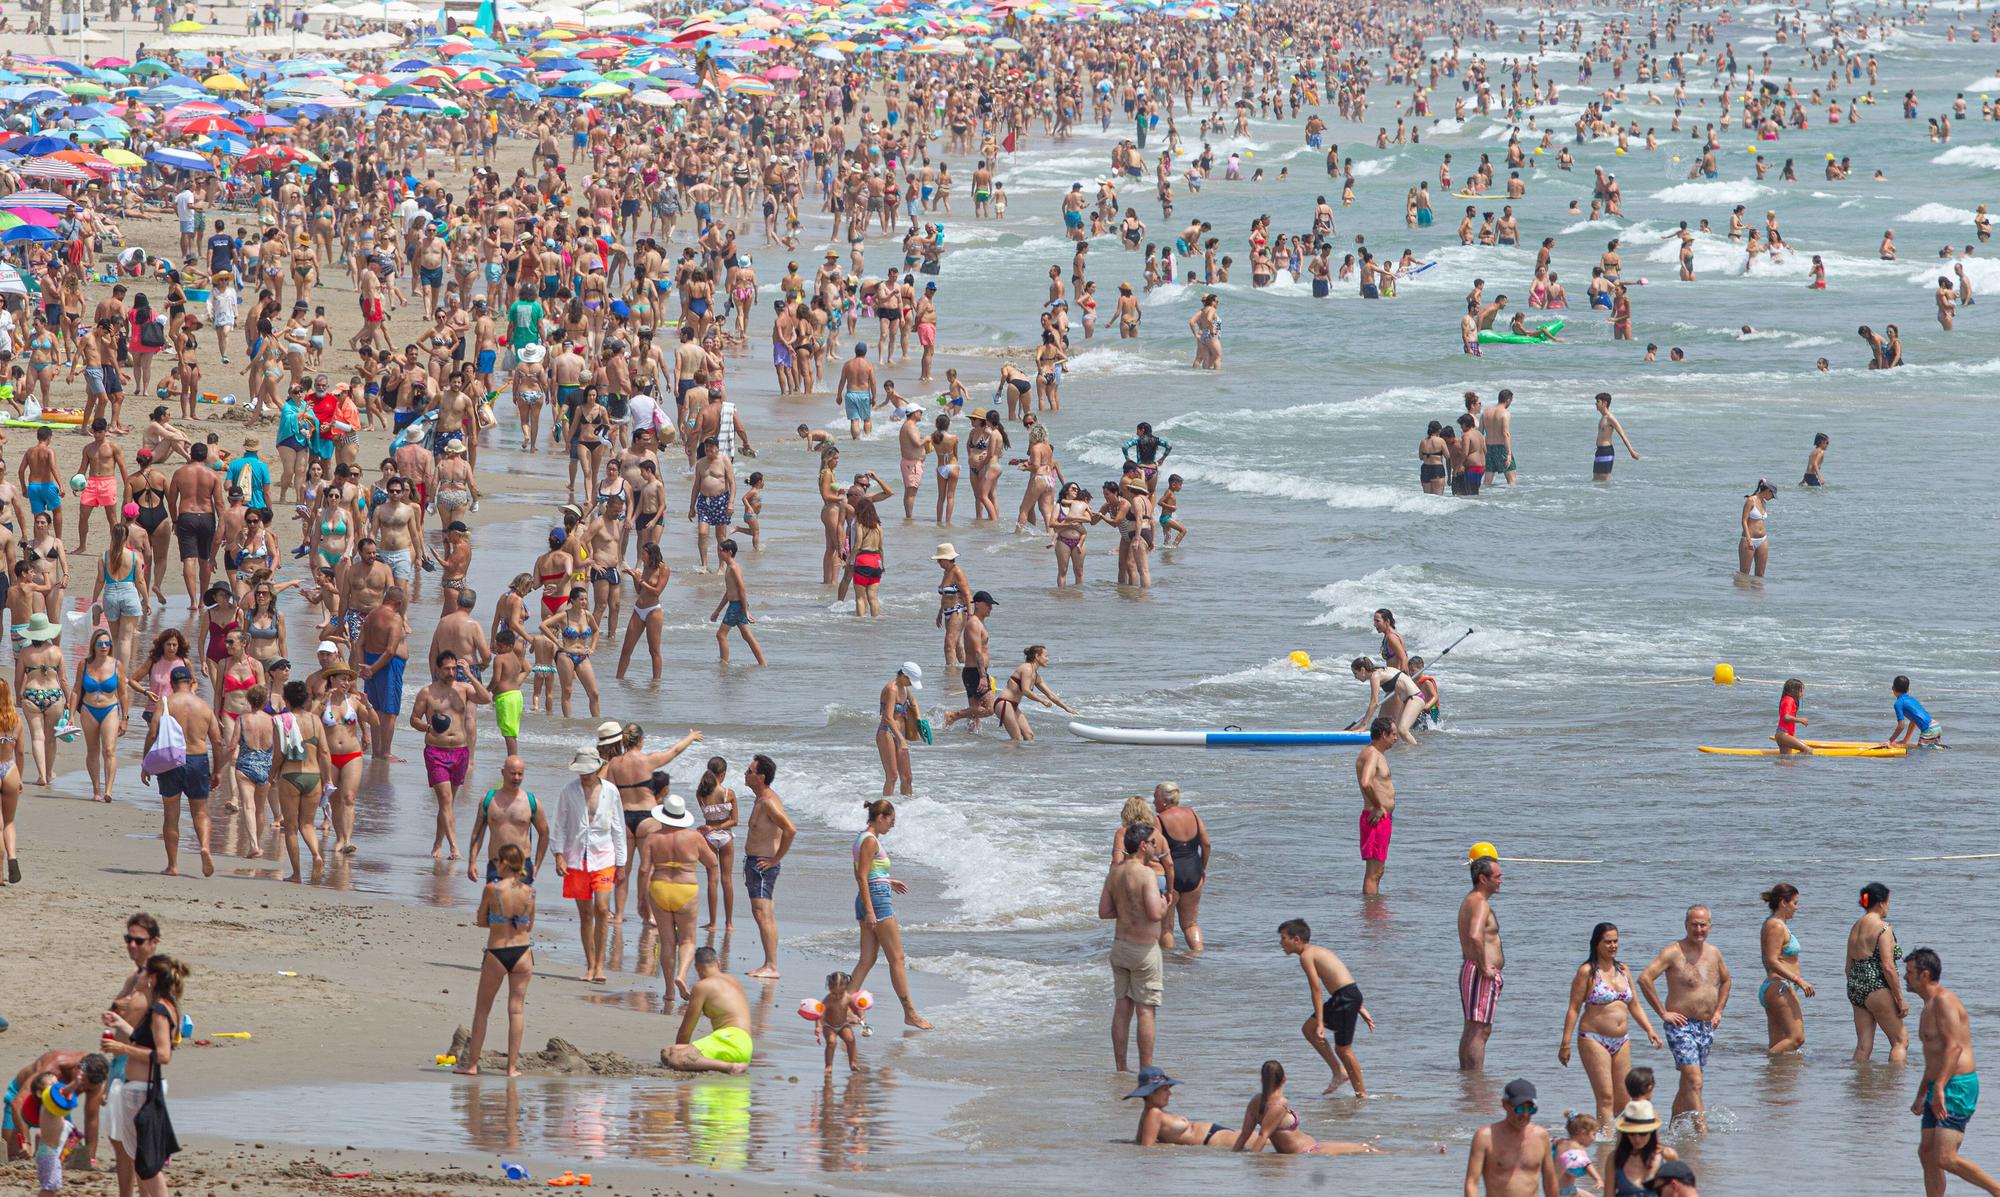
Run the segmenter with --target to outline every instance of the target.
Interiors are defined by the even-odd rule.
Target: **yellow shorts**
[[[704,1057],[726,1063],[749,1064],[753,1053],[753,1041],[748,1033],[739,1028],[725,1027],[716,1030],[706,1037],[693,1041],[690,1045]]]
[[[698,886],[694,884],[655,880],[648,885],[648,893],[655,906],[670,913],[679,911],[694,902],[699,892]]]

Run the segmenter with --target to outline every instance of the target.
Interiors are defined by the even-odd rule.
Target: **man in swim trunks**
[[[1457,929],[1462,961],[1458,982],[1464,1021],[1458,1053],[1460,1071],[1482,1071],[1486,1044],[1491,1034],[1503,981],[1504,956],[1497,918],[1490,905],[1502,883],[1502,866],[1490,844],[1475,845],[1470,863],[1471,890],[1462,901],[1457,914]]]
[[[86,547],[90,509],[103,508],[108,533],[120,502],[121,487],[128,491],[132,484],[120,448],[108,439],[108,422],[101,416],[90,423],[91,439],[82,452],[81,469],[87,479],[82,495],[78,529],[79,537],[75,552],[83,553]]]
[[[1941,985],[1942,960],[1933,949],[1920,948],[1910,953],[1904,963],[1905,985],[1926,1003],[1917,1030],[1924,1050],[1925,1070],[1910,1111],[1921,1118],[1920,1158],[1927,1194],[1943,1194],[1947,1172],[1991,1193],[2000,1191],[2000,1185],[1980,1168],[1957,1153],[1968,1125],[1975,1112],[1979,1086],[1966,1007],[1957,994]]]
[[[758,927],[765,956],[763,964],[745,974],[758,979],[777,979],[778,926],[775,917],[774,896],[783,858],[790,849],[799,828],[789,816],[779,796],[770,787],[775,775],[775,763],[769,756],[757,754],[745,771],[745,782],[755,801],[746,824],[744,847],[744,882],[754,920]]]
[[[402,706],[404,672],[407,662],[410,627],[406,619],[407,594],[399,585],[391,585],[383,592],[381,600],[362,620],[356,642],[361,651],[362,663],[356,673],[365,684],[365,695],[375,711],[387,717],[377,721],[371,739],[374,758],[399,764],[404,759],[392,754],[393,740]]]
[[[1310,943],[1311,929],[1305,919],[1293,918],[1280,925],[1278,933],[1283,952],[1297,956],[1308,979],[1311,1012],[1301,1032],[1333,1072],[1324,1094],[1334,1093],[1344,1081],[1352,1080],[1356,1097],[1366,1098],[1365,1084],[1352,1045],[1358,1020],[1365,1020],[1372,1032],[1375,1023],[1364,1007],[1362,993],[1348,968],[1331,949]],[[1333,1037],[1332,1047],[1327,1042],[1329,1032]]]
[[[693,961],[698,980],[691,988],[675,1043],[660,1050],[662,1065],[682,1071],[714,1071],[740,1075],[746,1071],[755,1047],[748,1030],[750,1010],[741,982],[721,969],[716,949],[704,945],[695,950]],[[708,1017],[712,1033],[698,1040],[691,1038],[702,1016]]]
[[[460,858],[453,816],[456,792],[463,786],[470,771],[474,726],[473,705],[491,702],[492,696],[451,649],[441,649],[435,652],[433,681],[419,690],[411,706],[410,725],[424,735],[423,757],[427,780],[438,803],[432,855],[435,860],[441,846],[449,845],[449,860]]]
[[[1356,755],[1355,770],[1364,805],[1360,818],[1360,852],[1364,865],[1363,897],[1378,897],[1393,829],[1394,787],[1385,753],[1397,739],[1397,726],[1394,720],[1384,715],[1374,718],[1369,727],[1370,742]]]
[[[1703,1071],[1712,1050],[1714,1029],[1718,1026],[1730,992],[1731,978],[1720,951],[1707,941],[1712,919],[1708,908],[1698,904],[1689,908],[1685,917],[1685,937],[1667,945],[1637,977],[1640,994],[1662,1021],[1662,1032],[1672,1052],[1680,1078],[1672,1108],[1673,1118],[1692,1112],[1697,1131],[1705,1129],[1703,1097]],[[1655,980],[1665,973],[1669,992],[1663,1006],[1655,991]]]
[[[912,405],[904,411],[904,418],[898,430],[900,471],[904,489],[903,495],[906,520],[914,518],[914,504],[918,494],[924,471],[924,464],[929,451],[929,439],[923,432],[919,418],[924,410]]]
[[[1152,1065],[1156,1031],[1156,1012],[1162,1001],[1164,975],[1160,942],[1162,925],[1169,911],[1162,885],[1147,862],[1145,851],[1154,833],[1151,823],[1135,822],[1124,829],[1125,859],[1111,867],[1099,894],[1098,918],[1116,921],[1110,957],[1115,997],[1112,1031],[1115,1071],[1127,1072],[1127,1035],[1136,1014],[1139,1063],[1142,1068]]]
[[[486,881],[493,882],[499,880],[498,855],[503,847],[511,844],[522,851],[524,859],[530,862],[521,874],[522,880],[530,885],[549,849],[549,825],[547,813],[541,808],[534,794],[523,787],[527,765],[521,757],[510,754],[502,764],[502,786],[488,792],[478,807],[467,847],[468,880],[479,881],[479,860],[481,841],[491,833],[486,860]]]
[[[1615,450],[1611,439],[1614,435],[1620,439],[1633,460],[1638,460],[1639,456],[1633,448],[1619,420],[1608,411],[1613,400],[1610,392],[1598,392],[1593,399],[1599,416],[1592,468],[1593,481],[1609,481],[1615,461]]]
[[[1480,428],[1485,440],[1485,479],[1496,479],[1504,473],[1508,485],[1514,485],[1516,465],[1511,449],[1511,405],[1514,396],[1510,388],[1498,391],[1495,405],[1477,413]]]
[[[198,596],[207,592],[212,580],[217,532],[217,512],[223,497],[224,486],[221,475],[207,464],[209,446],[205,443],[196,443],[189,448],[189,462],[176,470],[168,482],[167,505],[174,518],[174,527],[185,585],[192,606]]]
[[[865,433],[872,433],[872,409],[877,399],[877,384],[873,365],[866,360],[867,344],[863,342],[856,345],[853,357],[843,364],[837,389],[838,399],[850,424],[850,439],[858,439]]]

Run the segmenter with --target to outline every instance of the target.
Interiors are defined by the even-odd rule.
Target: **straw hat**
[[[45,613],[36,612],[19,633],[24,641],[35,643],[57,640],[61,633],[61,625],[51,622]]]
[[[1616,1130],[1622,1133],[1645,1133],[1659,1130],[1662,1122],[1650,1101],[1639,1099],[1630,1102],[1618,1116],[1614,1124]]]
[[[936,561],[956,561],[959,556],[952,543],[944,542],[939,545],[932,559]]]
[[[517,352],[519,361],[525,364],[537,364],[544,360],[546,349],[542,344],[530,344],[521,347]]]

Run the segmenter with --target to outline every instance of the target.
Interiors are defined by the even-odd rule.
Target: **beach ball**
[[[1713,670],[1713,682],[1717,685],[1732,685],[1735,680],[1733,668],[1729,663],[1718,663]]]
[[[85,488],[87,481],[86,476],[82,473],[77,473],[70,479],[70,486],[73,492],[78,493],[82,492]]]

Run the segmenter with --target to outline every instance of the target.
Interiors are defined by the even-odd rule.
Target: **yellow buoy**
[[[1719,663],[1713,669],[1713,683],[1719,685],[1732,685],[1736,679],[1733,668],[1729,663]]]
[[[1312,669],[1312,662],[1308,653],[1302,650],[1295,650],[1289,654],[1289,659],[1292,664],[1301,669]]]
[[[1623,155],[1625,152],[1624,148],[1620,147],[1621,148],[1615,148],[1614,153],[1617,155]]]

